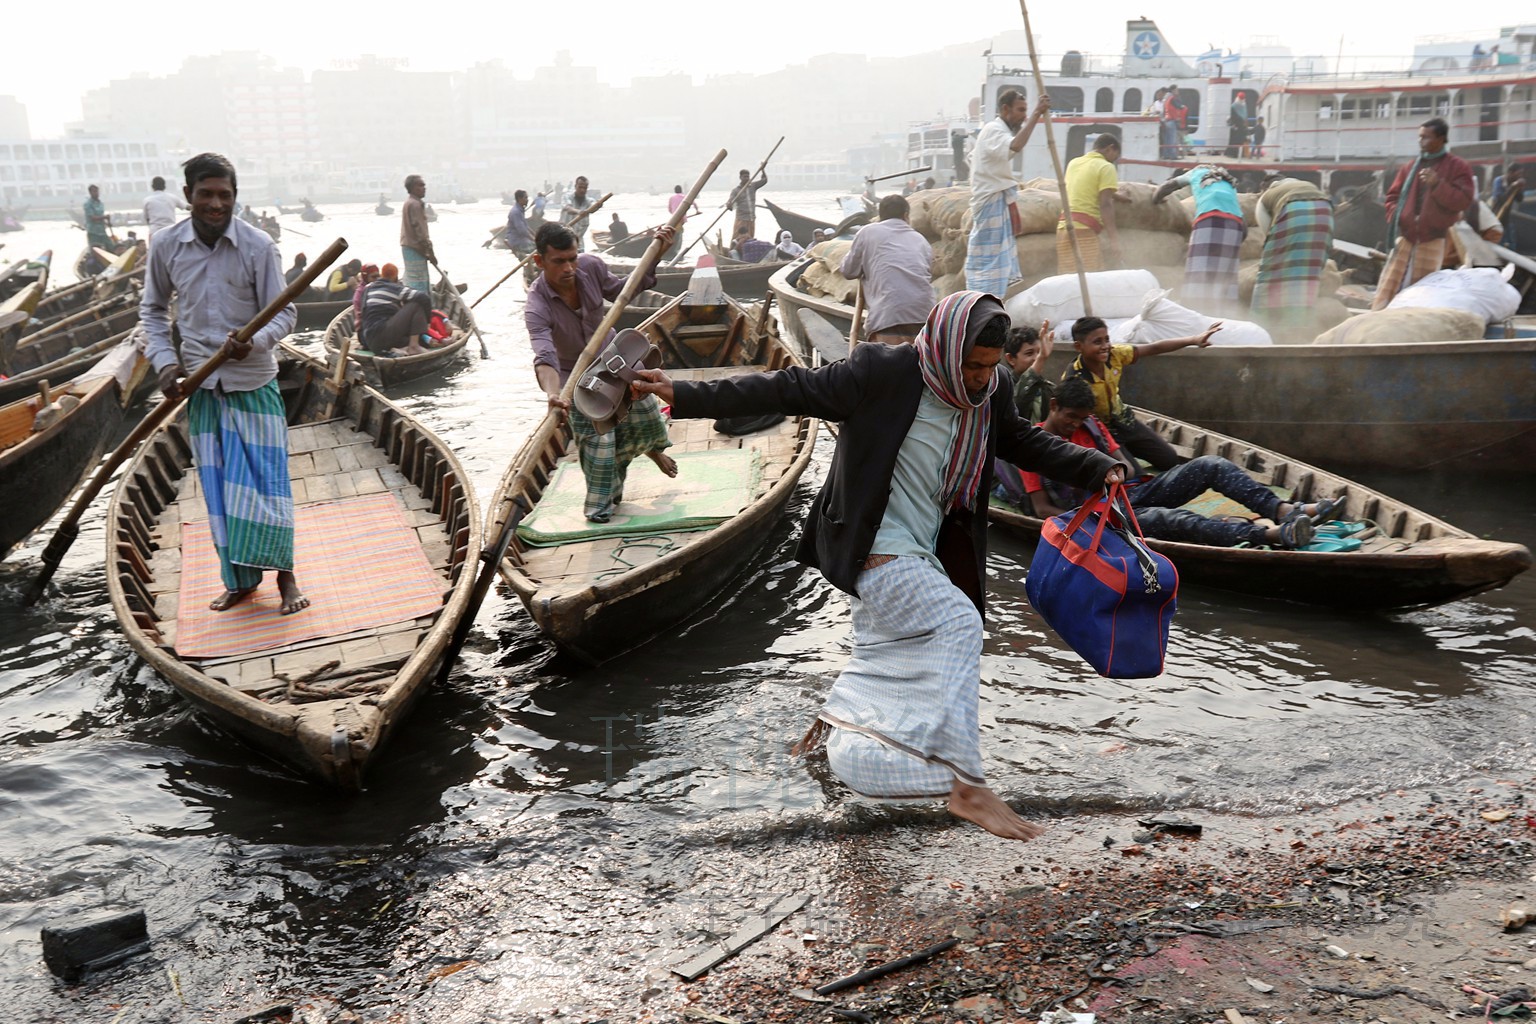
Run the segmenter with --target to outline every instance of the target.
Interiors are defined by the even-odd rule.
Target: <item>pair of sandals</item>
[[[1310,552],[1339,553],[1358,550],[1363,543],[1353,535],[1367,530],[1366,524],[1336,522],[1337,517],[1344,511],[1346,502],[1342,495],[1313,501],[1315,511],[1309,514],[1302,510],[1302,502],[1278,524],[1281,532],[1282,543],[1288,548]]]

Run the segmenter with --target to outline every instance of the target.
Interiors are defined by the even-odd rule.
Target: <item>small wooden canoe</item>
[[[690,617],[742,570],[771,533],[810,458],[818,427],[813,417],[794,417],[756,433],[737,438],[714,431],[709,420],[676,421],[670,427],[673,454],[745,448],[757,451],[761,472],[747,505],[712,529],[625,538],[615,536],[535,548],[515,538],[500,571],[541,630],[563,650],[588,663],[599,663],[640,644]],[[758,313],[730,300],[697,317],[675,300],[640,327],[661,350],[667,371],[676,379],[712,379],[799,364],[792,352],[780,342],[771,321],[761,323]],[[559,464],[576,460],[570,427],[565,422],[555,431],[538,430],[514,458],[492,499],[492,537],[514,509],[535,507]]]
[[[139,303],[136,294],[123,294],[105,300],[21,338],[8,359],[9,378],[0,382],[0,403],[11,402],[34,395],[43,379],[58,386],[84,372],[107,353],[139,321]]]
[[[139,259],[137,250],[130,250],[103,271],[89,278],[46,293],[34,312],[34,317],[40,327],[50,325],[100,302],[125,292],[131,288],[142,289],[146,269]]]
[[[324,334],[327,359],[334,363],[345,339],[352,338],[348,354],[350,361],[364,368],[370,380],[377,379],[385,387],[445,373],[463,357],[471,334],[462,298],[457,292],[440,281],[433,289],[433,301],[436,307],[448,313],[454,324],[453,333],[437,348],[429,349],[420,354],[392,357],[380,356],[358,346],[353,310],[350,303],[332,319]]]
[[[1237,592],[1355,610],[1384,610],[1431,606],[1501,587],[1532,566],[1531,552],[1522,545],[1481,539],[1404,503],[1348,479],[1263,448],[1159,414],[1140,411],[1140,419],[1187,457],[1214,455],[1230,459],[1265,485],[1287,488],[1293,500],[1308,501],[1342,494],[1347,502],[1341,520],[1367,521],[1375,525],[1357,536],[1363,543],[1357,551],[1331,553],[1220,547],[1148,539],[1149,546],[1170,558],[1186,582]],[[993,499],[989,521],[1027,537],[1039,537],[1041,520]]]
[[[769,279],[792,261],[778,261],[756,264],[734,262],[730,265],[718,265],[717,270],[724,292],[735,298],[748,301],[764,297],[767,293]],[[658,269],[654,290],[670,296],[680,296],[685,293],[695,268],[691,266],[670,268],[663,262]],[[633,264],[613,263],[612,270],[620,276],[626,276],[633,268]]]
[[[389,495],[442,585],[442,605],[435,613],[395,624],[307,640],[283,647],[201,660],[183,659],[176,650],[184,526],[207,517],[191,462],[185,407],[148,439],[126,469],[111,502],[106,522],[108,591],[112,607],[131,646],[155,670],[212,720],[305,775],[345,788],[357,788],[368,763],[435,675],[470,596],[482,521],[472,485],[451,448],[376,391],[352,380],[336,391],[323,364],[284,343],[278,378],[288,412],[290,465],[297,507],[324,505],[342,496]]]
[[[46,289],[53,251],[49,250],[32,260],[17,260],[0,271],[0,299],[7,299],[36,282]]]
[[[123,422],[137,382],[147,372],[130,337],[123,335],[111,351],[83,374],[60,387],[0,407],[0,559],[52,516],[100,459]],[[40,425],[39,413],[52,402],[61,405]]]
[[[781,230],[790,230],[794,241],[803,246],[812,245],[813,235],[816,230],[830,231],[835,229],[835,224],[791,212],[780,207],[765,198],[762,203],[770,211]]]

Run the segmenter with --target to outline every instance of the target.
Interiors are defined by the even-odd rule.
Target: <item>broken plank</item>
[[[788,917],[809,902],[809,894],[798,894],[784,897],[763,913],[749,918],[724,943],[712,943],[697,950],[681,966],[672,968],[672,973],[692,982],[720,963],[732,957],[773,930]]]

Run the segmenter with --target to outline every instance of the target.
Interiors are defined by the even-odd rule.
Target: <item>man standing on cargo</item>
[[[1475,180],[1469,163],[1449,151],[1447,143],[1449,126],[1443,118],[1435,117],[1421,124],[1419,131],[1419,154],[1413,163],[1400,169],[1386,195],[1385,204],[1388,226],[1387,241],[1393,245],[1380,277],[1371,309],[1384,310],[1399,291],[1442,267],[1449,229],[1460,219],[1476,194]]]
[[[847,279],[861,281],[867,310],[868,340],[889,343],[910,343],[921,330],[934,304],[932,282],[932,249],[927,240],[909,224],[910,205],[903,196],[888,195],[879,200],[879,222],[860,229],[840,266],[840,273]]]
[[[1095,139],[1093,149],[1069,162],[1063,175],[1082,268],[1086,272],[1100,271],[1120,265],[1122,253],[1115,217],[1114,202],[1119,182],[1116,167],[1121,155],[1121,146],[1117,136],[1105,132]],[[1057,274],[1071,274],[1078,270],[1064,216],[1057,226]]]
[[[1017,186],[1012,167],[1013,156],[1021,152],[1036,124],[1049,108],[1049,95],[1042,95],[1031,112],[1023,92],[1009,87],[998,94],[998,116],[980,130],[972,155],[971,194],[972,223],[964,269],[967,288],[1003,297],[1010,282],[1021,278],[1015,245],[1014,208]]]
[[[420,175],[412,174],[406,178],[404,184],[408,197],[402,208],[401,235],[403,282],[409,288],[430,293],[431,289],[428,265],[436,262],[434,249],[430,239],[424,199],[426,184]]]
[[[183,164],[191,217],[160,232],[150,254],[139,314],[147,337],[145,352],[168,399],[182,395],[183,359],[196,368],[227,348],[232,355],[188,399],[189,440],[208,514],[208,529],[218,554],[225,591],[209,607],[222,612],[251,597],[261,586],[265,570],[276,570],[281,614],[292,614],[310,606],[293,573],[294,512],[289,474],[285,407],[276,380],[276,344],[293,330],[297,313],[290,303],[247,342],[237,342],[236,331],[281,294],[285,285],[278,249],[265,232],[233,216],[237,186],[235,169],[224,156],[204,152]],[[174,295],[181,354],[172,343],[170,312]]]

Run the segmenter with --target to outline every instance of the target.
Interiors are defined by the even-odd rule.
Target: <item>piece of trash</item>
[[[1122,856],[1127,857],[1144,855],[1145,851],[1144,847],[1140,844],[1135,844],[1122,848],[1120,852]]]
[[[1162,818],[1138,819],[1138,824],[1155,832],[1164,832],[1169,834],[1199,837],[1203,831],[1202,825],[1184,819]]]
[[[1533,917],[1530,907],[1526,904],[1517,902],[1504,909],[1501,914],[1501,920],[1506,931],[1517,931],[1524,927]]]
[[[1261,994],[1266,994],[1274,991],[1274,986],[1250,977],[1245,979],[1249,987]]]
[[[1513,813],[1510,809],[1500,809],[1482,812],[1480,817],[1490,822],[1500,822],[1506,820]]]
[[[829,1003],[833,1000],[827,997],[819,995],[809,988],[802,987],[791,990],[790,995],[794,998],[809,1002],[824,1003]]]
[[[1335,957],[1340,958],[1346,958],[1350,955],[1348,951],[1336,945],[1330,944],[1324,947],[1326,951]]]
[[[148,948],[149,942],[144,909],[128,911],[102,912],[79,915],[58,921],[42,929],[41,938],[44,960],[51,971],[66,981],[74,982],[88,971],[112,965]]]
[[[1039,1024],[1095,1024],[1096,1015],[1092,1013],[1079,1013],[1062,1009],[1057,1009],[1046,1012],[1040,1019]]]

